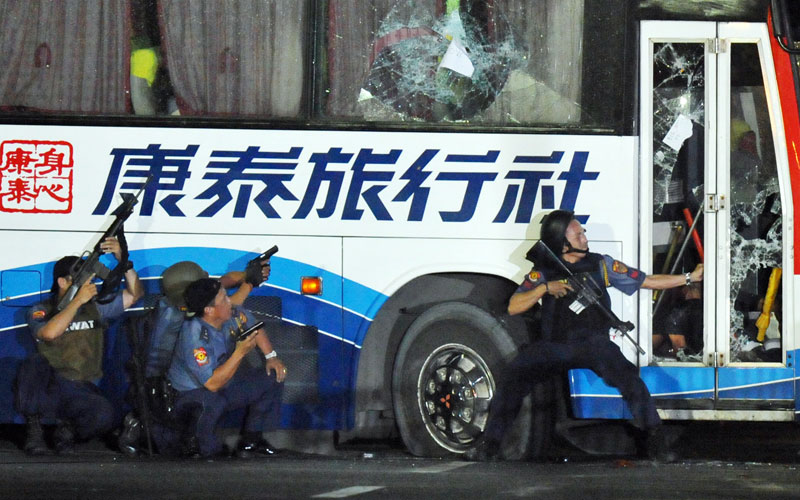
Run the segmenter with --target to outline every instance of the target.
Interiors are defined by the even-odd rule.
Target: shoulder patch
[[[239,320],[241,325],[246,325],[247,321],[247,318],[244,312],[243,311],[239,313]]]
[[[204,366],[209,362],[206,350],[202,348],[197,348],[193,350],[194,356],[196,361],[199,366]]]
[[[32,313],[32,318],[35,320],[40,320],[45,318],[46,316],[46,311],[44,310],[37,310]]]
[[[628,272],[628,268],[622,263],[620,261],[614,260],[612,267],[612,270],[616,273],[625,274]]]
[[[537,271],[533,270],[529,273],[528,277],[531,281],[535,281],[539,279],[541,276],[541,274]]]

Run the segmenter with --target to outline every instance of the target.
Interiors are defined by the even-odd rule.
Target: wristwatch
[[[685,285],[687,286],[691,284],[692,282],[691,278],[691,274],[692,273],[688,272],[684,274],[685,280]]]

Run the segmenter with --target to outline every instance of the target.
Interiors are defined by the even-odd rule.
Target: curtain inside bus
[[[282,117],[296,117],[301,113],[306,44],[305,34],[306,18],[309,11],[309,1],[255,0],[239,0],[235,2],[180,0],[160,0],[159,16],[164,53],[171,83],[181,114],[209,116],[220,115]]]
[[[0,0],[0,106],[0,110],[18,110],[39,112],[127,113],[130,107],[127,91],[129,67],[129,0],[101,0],[89,2],[82,0]]]

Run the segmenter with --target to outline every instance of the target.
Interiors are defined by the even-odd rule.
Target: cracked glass
[[[578,124],[586,121],[581,105],[584,49],[582,45],[584,13],[583,0],[545,0],[535,3],[510,0],[491,2],[469,1],[387,1],[355,2],[339,0],[332,3],[328,52],[330,77],[326,108],[329,116],[388,122],[469,123],[498,124]]]
[[[734,43],[730,45],[731,73],[730,102],[719,104],[730,108],[728,158],[717,158],[722,168],[728,168],[729,191],[717,218],[729,233],[729,268],[718,270],[729,274],[729,289],[718,291],[729,303],[730,323],[727,327],[730,346],[730,361],[736,363],[781,362],[782,238],[781,201],[769,114],[757,46],[751,43]],[[653,75],[653,175],[654,273],[689,273],[702,259],[703,243],[715,241],[714,235],[704,236],[703,213],[705,163],[704,125],[706,121],[705,47],[703,43],[655,43],[654,48]],[[653,345],[655,360],[659,362],[700,362],[704,353],[716,347],[704,345],[702,286],[693,285],[654,294]]]
[[[654,259],[653,268],[655,273],[673,274],[690,272],[701,260],[704,231],[702,220],[703,183],[705,170],[704,145],[704,131],[706,107],[705,48],[704,43],[655,43],[653,49],[653,207],[654,235]],[[653,356],[657,362],[700,362],[704,351],[703,310],[702,284],[653,293]]]
[[[728,298],[731,310],[730,343],[731,362],[781,362],[782,233],[781,201],[768,108],[757,46],[751,43],[733,43],[731,48],[730,146],[729,150],[730,180],[730,292]]]

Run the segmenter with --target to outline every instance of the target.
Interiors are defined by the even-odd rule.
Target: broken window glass
[[[653,49],[653,210],[654,232],[653,271],[668,274],[691,271],[700,260],[703,238],[702,207],[705,165],[704,150],[705,98],[705,47],[703,43],[655,43]],[[654,359],[659,362],[700,362],[704,351],[703,310],[702,286],[698,284],[673,290],[654,293],[653,324],[653,339]],[[690,232],[691,228],[697,235],[698,245]]]
[[[328,116],[383,121],[447,122],[499,124],[576,124],[582,120],[581,106],[583,51],[582,44],[583,0],[546,0],[534,3],[509,0],[487,2],[467,0],[442,2],[426,1],[375,1],[337,0],[332,2],[328,54],[330,76],[327,104]]]
[[[730,148],[729,158],[718,158],[721,168],[729,165],[730,187],[725,214],[729,214],[730,253],[729,290],[723,291],[730,303],[730,353],[732,362],[781,361],[782,352],[780,344],[782,239],[781,203],[768,106],[765,95],[757,45],[734,43],[731,47]],[[658,225],[670,225],[662,233],[670,235],[661,245],[654,240],[654,270],[688,272],[700,259],[698,246],[691,243],[678,267],[673,267],[674,243],[685,239],[692,219],[699,219],[697,226],[700,241],[704,241],[702,216],[704,164],[705,82],[705,48],[703,43],[658,43],[654,45],[653,144],[653,206],[654,234],[659,234]],[[684,291],[673,291],[658,300],[665,302],[654,309],[654,347],[657,359],[699,360],[658,348],[658,342],[668,347],[692,342],[676,341],[676,329],[671,314],[688,304]],[[703,315],[695,313],[696,319],[683,330],[694,332]],[[697,348],[686,350],[694,356]]]
[[[760,66],[758,50],[755,44],[736,43],[731,45],[730,150],[730,293],[731,318],[730,333],[731,362],[782,361],[780,335],[782,318],[781,297],[782,235],[781,201],[768,108]]]
[[[674,213],[688,207],[694,215],[703,197],[704,150],[705,94],[705,48],[703,43],[659,43],[654,45],[653,136],[653,156],[654,170],[653,201],[656,220],[682,220]]]

